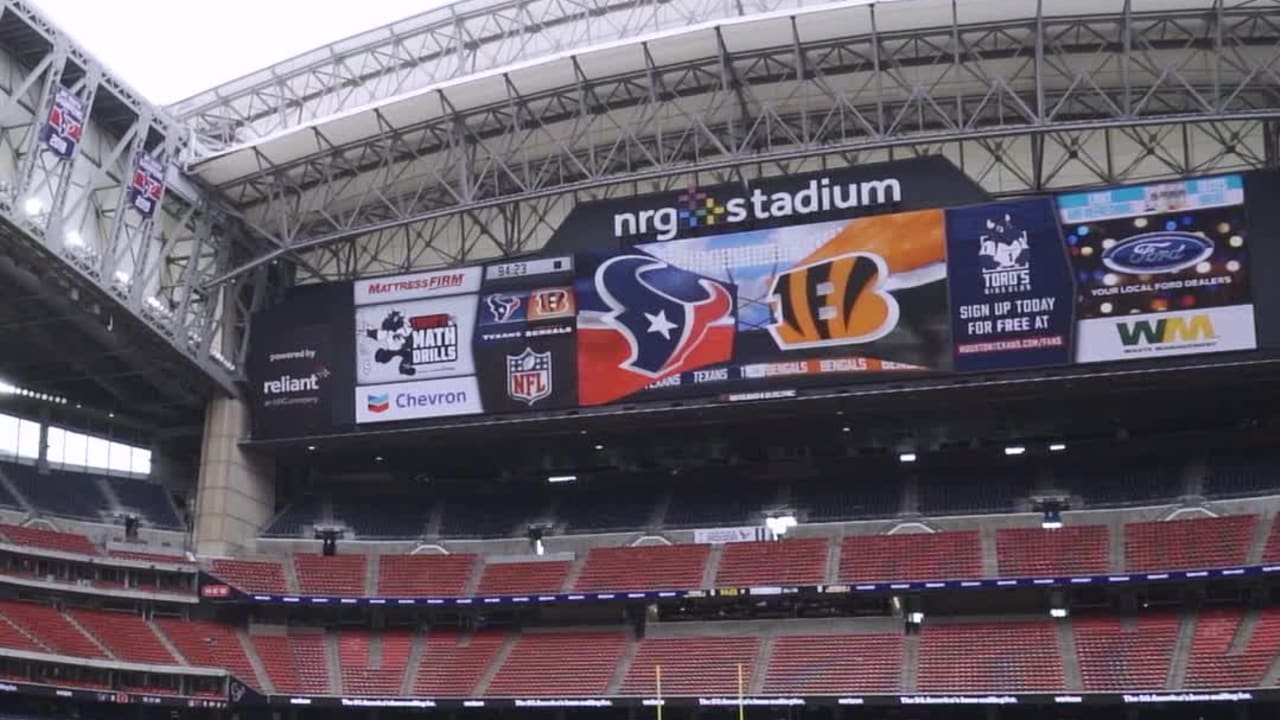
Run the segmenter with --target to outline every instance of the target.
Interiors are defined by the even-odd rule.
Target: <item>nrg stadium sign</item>
[[[711,185],[694,184],[682,189],[637,196],[579,203],[562,222],[545,249],[550,253],[598,250],[604,242],[627,245],[851,218],[866,215],[976,204],[989,200],[988,194],[943,156],[924,156],[894,162],[874,163],[809,173]]]

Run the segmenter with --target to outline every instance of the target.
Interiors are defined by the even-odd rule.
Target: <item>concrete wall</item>
[[[253,552],[256,536],[274,514],[274,473],[267,459],[242,450],[238,442],[247,435],[249,424],[248,407],[244,402],[230,398],[216,397],[208,404],[196,492],[196,512],[194,520],[194,544],[198,554],[214,556]]]

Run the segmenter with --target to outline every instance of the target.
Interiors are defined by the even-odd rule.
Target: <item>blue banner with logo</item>
[[[45,123],[41,130],[41,139],[49,150],[63,158],[71,158],[75,153],[81,140],[86,110],[83,100],[66,88],[59,87],[56,92]]]
[[[146,152],[137,155],[132,181],[128,189],[128,202],[145,217],[151,217],[163,198],[165,170],[163,164]]]
[[[1070,361],[1074,291],[1052,200],[1032,199],[950,210],[946,212],[947,276],[952,318],[953,366],[956,371],[982,371],[1066,364]]]

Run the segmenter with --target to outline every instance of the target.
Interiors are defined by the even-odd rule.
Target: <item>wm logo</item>
[[[1217,338],[1210,316],[1202,314],[1188,317],[1163,318],[1158,320],[1144,320],[1128,323],[1120,322],[1116,326],[1122,345],[1126,347],[1141,345],[1166,344],[1177,342],[1190,342]]]

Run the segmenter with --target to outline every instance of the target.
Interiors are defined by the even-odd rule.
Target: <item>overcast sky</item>
[[[116,74],[153,103],[168,104],[313,48],[440,6],[441,0],[195,0],[34,0],[34,4]]]

